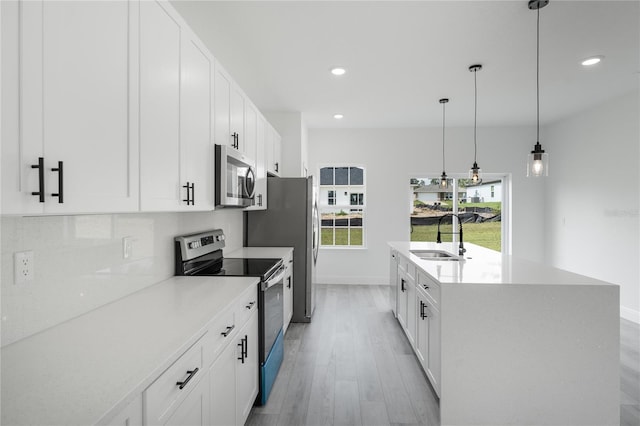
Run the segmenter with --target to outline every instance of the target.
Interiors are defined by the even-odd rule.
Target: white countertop
[[[35,335],[2,348],[2,424],[65,424],[89,425],[105,419],[122,409],[206,332],[206,325],[250,287],[258,284],[258,277],[174,277]]]
[[[293,251],[293,247],[244,247],[229,253],[225,252],[224,256],[230,258],[236,258],[240,257],[249,258],[280,258],[284,259]]]
[[[464,260],[456,261],[423,260],[409,251],[414,250],[442,250],[457,255],[458,251],[458,244],[446,243],[397,241],[388,243],[390,247],[396,250],[425,272],[443,284],[459,283],[464,284],[525,284],[548,285],[616,285],[538,263],[503,254],[471,243],[463,243],[467,251],[464,255]]]

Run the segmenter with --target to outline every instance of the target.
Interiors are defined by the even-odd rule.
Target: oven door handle
[[[285,274],[286,267],[282,264],[279,268],[269,280],[265,282],[262,282],[262,291],[264,291],[276,284],[282,281]]]

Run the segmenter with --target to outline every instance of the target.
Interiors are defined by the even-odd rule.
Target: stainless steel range
[[[283,359],[283,304],[282,300],[284,268],[282,259],[228,258],[223,256],[222,249],[225,245],[225,237],[222,230],[219,229],[200,233],[175,237],[175,274],[187,276],[253,276],[261,278],[258,286],[259,336],[260,388],[256,403],[262,405],[266,403]]]

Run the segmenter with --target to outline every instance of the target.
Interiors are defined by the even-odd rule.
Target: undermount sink
[[[424,260],[450,261],[458,261],[459,257],[447,252],[440,250],[410,250],[411,253]]]

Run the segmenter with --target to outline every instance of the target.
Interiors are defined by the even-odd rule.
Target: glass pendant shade
[[[480,168],[478,166],[476,162],[474,162],[474,163],[470,170],[469,171],[469,180],[471,180],[472,184],[476,185],[481,183],[482,181],[482,172]]]
[[[443,171],[440,181],[440,187],[443,188],[447,188],[448,186],[448,179],[446,173]]]
[[[528,155],[527,168],[527,177],[547,177],[549,168],[548,161],[548,155],[542,148],[538,141],[535,146],[533,151]]]

